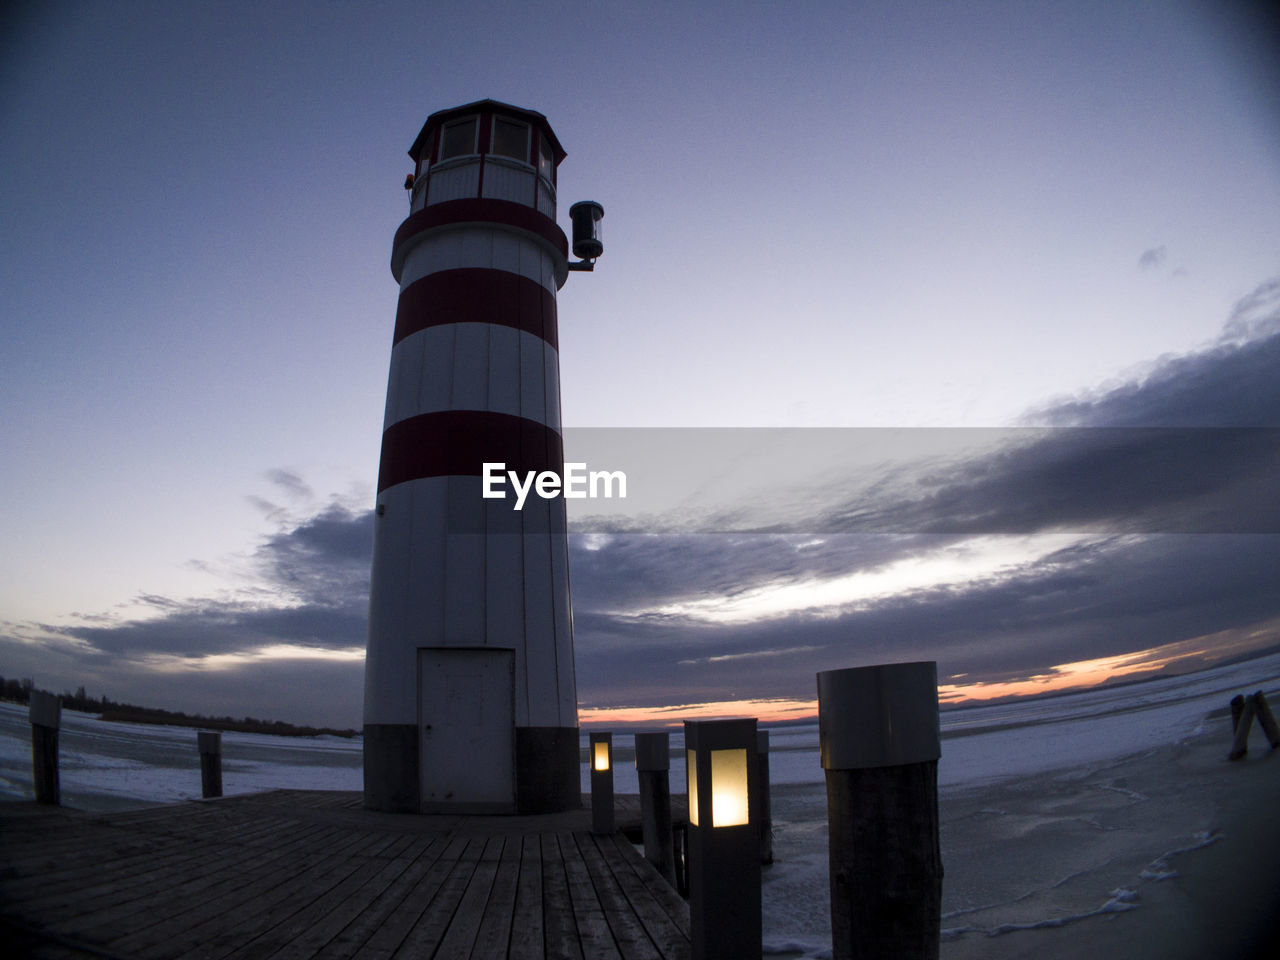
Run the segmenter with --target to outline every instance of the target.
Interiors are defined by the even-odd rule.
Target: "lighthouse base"
[[[581,804],[581,783],[578,727],[516,727],[516,763],[518,812],[528,814],[551,813],[580,808]]]
[[[430,811],[424,810],[421,797],[419,730],[414,724],[364,724],[364,807],[372,810],[407,813],[479,813],[512,812],[474,804],[462,798],[451,804],[432,803]],[[578,727],[515,727],[515,814],[553,813],[579,808],[581,804],[581,783]]]

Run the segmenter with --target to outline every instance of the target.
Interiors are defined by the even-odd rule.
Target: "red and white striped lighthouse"
[[[577,713],[564,500],[531,497],[516,511],[510,499],[482,498],[482,463],[503,463],[509,471],[562,471],[556,295],[570,268],[567,239],[555,223],[556,171],[565,153],[543,114],[486,99],[430,115],[409,152],[416,165],[409,216],[396,231],[390,267],[400,286],[389,378],[378,484],[364,704],[365,805],[374,809],[431,812],[550,812],[580,805]]]

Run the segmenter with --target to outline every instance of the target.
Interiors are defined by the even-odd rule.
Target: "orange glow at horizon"
[[[817,700],[755,699],[737,700],[650,707],[582,708],[578,712],[580,725],[641,724],[659,727],[679,727],[687,720],[721,719],[739,717],[754,717],[762,722],[778,722],[817,717]]]
[[[1275,640],[1275,629],[1280,623],[1272,622],[1250,631],[1227,631],[1115,656],[1076,661],[1052,666],[1044,672],[1006,680],[940,683],[938,687],[939,704],[952,705],[1084,689],[1139,674],[1155,672],[1182,661],[1199,659],[1205,665]],[[715,719],[748,716],[766,723],[817,719],[817,700],[780,699],[746,699],[651,707],[579,708],[579,721],[582,726],[639,725],[678,727],[687,719]]]
[[[1127,654],[1068,663],[1053,666],[1047,672],[1013,680],[938,685],[940,703],[955,704],[1018,696],[1031,696],[1058,692],[1069,689],[1094,687],[1110,681],[1141,673],[1158,671],[1173,663],[1192,657],[1203,657],[1211,652],[1205,649],[1166,653],[1170,647],[1158,647]]]

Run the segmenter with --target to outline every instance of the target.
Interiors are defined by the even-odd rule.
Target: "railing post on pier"
[[[60,805],[59,751],[60,701],[56,695],[32,689],[29,696],[29,716],[32,744],[34,789],[36,802]]]
[[[825,771],[828,803],[831,916],[834,960],[889,958],[896,960],[935,960],[939,957],[942,877],[937,794],[937,760],[941,756],[935,662],[913,662],[829,671],[817,674],[821,763]]]
[[[757,775],[756,794],[759,813],[760,841],[760,864],[773,864],[773,856],[771,806],[771,790],[769,766],[769,731],[757,730]]]
[[[674,851],[669,778],[669,735],[666,731],[635,734],[635,763],[638,777],[641,808],[642,831],[645,857],[675,889]]]
[[[222,783],[221,752],[222,754],[221,731],[198,731],[198,746],[201,762],[202,796],[206,798],[216,798],[223,796]]]
[[[594,732],[589,734],[589,754],[592,816],[592,833],[599,835],[612,834],[615,830],[613,768],[612,759],[612,732]]]

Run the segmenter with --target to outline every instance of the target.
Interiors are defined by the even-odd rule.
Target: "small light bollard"
[[[693,960],[760,960],[762,935],[760,847],[759,828],[750,798],[757,788],[757,732],[755,719],[684,722],[689,808],[688,853],[691,954]]]
[[[612,763],[612,732],[594,732],[589,735],[589,753],[592,817],[592,833],[599,835],[611,834],[615,831],[613,774]]]
[[[60,805],[59,748],[59,733],[61,708],[59,698],[54,694],[32,689],[29,695],[29,718],[32,742],[34,791],[36,802],[56,805]]]
[[[829,671],[817,674],[820,751],[827,784],[832,935],[834,960],[889,958],[900,960],[935,960],[939,957],[942,877],[937,796],[937,763],[940,753],[935,662],[913,662]]]
[[[199,731],[197,736],[201,765],[202,795],[205,798],[216,798],[222,796],[221,741],[221,731]]]
[[[635,734],[635,762],[640,792],[642,831],[645,857],[674,889],[676,885],[669,777],[669,735],[666,731]]]

